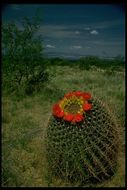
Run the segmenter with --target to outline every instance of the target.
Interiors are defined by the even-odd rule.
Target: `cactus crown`
[[[53,115],[56,117],[61,118],[66,121],[74,123],[80,122],[80,121],[84,120],[85,116],[85,113],[90,110],[91,110],[92,106],[88,101],[89,99],[90,101],[91,95],[89,93],[85,92],[75,91],[77,92],[72,92],[65,95],[63,99],[53,106]]]

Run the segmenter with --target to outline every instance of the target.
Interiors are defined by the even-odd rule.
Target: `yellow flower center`
[[[66,98],[62,98],[64,99],[60,102],[60,106],[64,111],[66,113],[77,114],[78,113],[83,114],[83,107],[84,101],[82,97],[79,97],[73,96],[69,98],[64,97]]]
[[[80,111],[80,106],[79,105],[75,103],[71,103],[71,104],[65,106],[64,108],[65,112],[75,114],[79,111]]]

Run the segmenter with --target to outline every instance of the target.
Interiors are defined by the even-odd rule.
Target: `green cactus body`
[[[81,122],[75,124],[63,120],[63,119],[52,116],[50,117],[47,129],[46,146],[47,144],[47,155],[49,166],[49,168],[53,175],[69,181],[73,183],[73,184],[79,182],[84,184],[88,183],[92,183],[101,182],[104,180],[109,179],[115,173],[117,160],[118,148],[118,137],[116,125],[111,113],[101,102],[95,99],[92,99],[89,101],[92,105],[92,109],[85,114],[85,119]]]

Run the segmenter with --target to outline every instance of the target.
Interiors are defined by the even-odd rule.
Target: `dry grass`
[[[125,116],[125,78],[124,71],[119,73],[118,72],[111,74],[106,73],[99,70],[92,69],[88,71],[66,66],[63,67],[59,66],[52,67],[51,65],[49,72],[55,72],[54,78],[47,84],[47,88],[43,89],[40,93],[20,100],[14,100],[12,96],[7,95],[2,97],[2,186],[11,187],[36,187],[61,186],[69,186],[69,184],[65,184],[61,179],[54,179],[51,185],[47,176],[47,164],[45,154],[45,135],[48,119],[51,112],[51,107],[53,103],[54,103],[67,92],[74,90],[88,91],[100,99],[107,103],[110,109],[113,113],[119,125],[119,135],[121,140],[119,156],[118,161],[118,168],[117,172],[113,178],[97,186],[104,187],[125,187],[125,153],[124,146],[125,142],[124,133],[125,128],[124,124]]]

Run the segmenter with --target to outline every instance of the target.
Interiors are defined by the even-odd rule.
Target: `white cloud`
[[[79,46],[75,45],[77,46],[72,46],[71,49],[81,49],[82,47],[83,46]]]
[[[117,26],[118,26],[124,23],[124,19],[122,20],[119,19],[115,20],[105,21],[97,23],[94,25],[92,26],[95,27],[97,29],[103,29],[112,27]]]
[[[74,32],[69,30],[70,28],[71,27],[67,28],[69,27],[62,25],[43,25],[45,26],[41,26],[38,32],[38,34],[40,34],[46,37],[59,38],[60,38],[60,39],[64,37],[64,38],[68,38],[74,36]]]
[[[79,31],[75,31],[75,34],[80,34],[80,32]]]
[[[124,41],[116,39],[113,39],[109,41],[102,40],[96,41],[92,41],[92,44],[100,46],[121,46],[126,44],[124,44],[125,42]]]
[[[48,44],[45,46],[48,48],[55,48],[55,46]]]
[[[90,30],[90,27],[85,27],[84,30]]]
[[[93,30],[89,32],[91,33],[89,34],[98,35],[98,31],[97,30]]]

